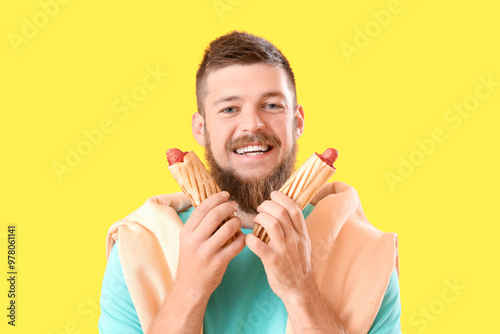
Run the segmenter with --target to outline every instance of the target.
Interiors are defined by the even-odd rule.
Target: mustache
[[[264,133],[257,133],[250,135],[244,135],[234,139],[230,139],[226,146],[228,150],[233,151],[237,149],[245,146],[251,143],[257,142],[261,144],[269,145],[276,148],[281,148],[281,141],[277,137]]]
[[[256,209],[263,202],[270,199],[271,192],[280,188],[293,173],[296,160],[297,146],[296,141],[290,152],[276,168],[268,175],[263,175],[251,179],[242,177],[234,168],[224,168],[218,164],[212,151],[209,140],[207,140],[208,144],[205,150],[205,157],[212,176],[221,189],[229,192],[232,200],[236,201],[243,212],[254,214],[258,213]]]

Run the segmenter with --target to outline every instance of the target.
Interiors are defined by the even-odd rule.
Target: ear
[[[302,105],[298,105],[295,114],[295,116],[297,120],[297,127],[296,134],[298,140],[301,136],[304,130],[304,111]]]
[[[192,119],[192,132],[195,139],[199,145],[204,146],[205,146],[205,135],[204,122],[204,118],[199,112],[193,114]]]

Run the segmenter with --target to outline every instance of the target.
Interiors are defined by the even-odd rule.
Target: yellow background
[[[304,106],[306,126],[300,143],[299,163],[312,153],[330,146],[340,149],[335,178],[356,186],[368,218],[380,230],[399,233],[403,333],[491,333],[498,329],[498,247],[499,217],[494,211],[499,197],[498,160],[500,92],[498,85],[460,124],[443,119],[454,104],[473,103],[480,76],[500,83],[499,5],[489,0],[466,1],[382,0],[345,2],[309,1],[296,5],[288,1],[239,0],[107,2],[74,0],[54,7],[54,0],[3,3],[0,11],[1,139],[2,144],[0,246],[2,277],[7,273],[6,225],[17,224],[17,327],[6,326],[7,281],[0,279],[1,331],[11,333],[97,333],[98,310],[96,306],[105,265],[105,237],[109,226],[141,205],[150,196],[179,190],[167,170],[164,152],[171,146],[203,152],[191,136],[190,117],[196,109],[194,77],[204,49],[213,38],[235,29],[245,30],[269,39],[287,55],[296,75],[299,102]],[[68,147],[75,149],[87,140],[82,131],[96,129],[105,118],[112,122],[112,130],[69,172],[64,173],[60,182],[53,168],[54,161],[65,165]],[[112,103],[140,86],[150,66],[170,74],[127,115],[113,112]],[[414,141],[431,140],[434,129],[441,129],[446,139],[424,156]],[[413,171],[391,186],[386,173],[397,174],[401,159],[417,161]],[[397,8],[382,27],[371,12]],[[358,49],[348,58],[340,48],[348,44]],[[456,281],[462,288],[454,293],[446,287]],[[368,42],[358,35],[369,28]],[[36,21],[35,32],[24,27]]]

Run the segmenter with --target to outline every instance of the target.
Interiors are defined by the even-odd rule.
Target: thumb
[[[248,246],[251,251],[264,261],[265,257],[266,258],[270,251],[269,246],[263,242],[263,241],[256,237],[253,233],[250,233],[246,235],[245,240],[246,245]]]

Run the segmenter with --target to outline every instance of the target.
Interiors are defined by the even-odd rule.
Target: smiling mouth
[[[273,147],[272,146],[263,144],[264,145],[248,145],[234,150],[233,152],[239,155],[245,155],[247,156],[258,155],[266,153],[273,149]]]

